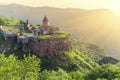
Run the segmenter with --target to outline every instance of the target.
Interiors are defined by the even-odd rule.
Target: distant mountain
[[[106,9],[87,10],[86,10],[75,8],[60,8],[46,7],[48,6],[42,7],[32,7],[16,4],[12,4],[10,5],[0,5],[0,14],[2,14],[9,17],[13,17],[19,19],[29,19],[31,23],[36,24],[41,24],[42,19],[44,15],[48,15],[47,16],[52,26],[53,25],[58,26],[63,30],[69,32],[72,36],[73,37],[79,40],[81,40],[95,43],[99,44],[107,49],[109,53],[113,56],[120,58],[120,53],[119,55],[120,49],[120,37],[119,39],[120,31],[120,17],[113,14],[110,10]]]
[[[32,23],[40,23],[42,18],[43,18],[44,14],[45,16],[46,14],[51,21],[52,22],[54,23],[59,22],[65,19],[70,19],[70,18],[78,15],[83,14],[83,12],[87,11],[86,10],[69,8],[63,9],[58,8],[46,7],[48,6],[42,7],[30,7],[16,4],[13,4],[9,5],[0,5],[0,13],[5,15],[8,16],[20,19],[30,19]],[[78,14],[73,14],[76,13]]]

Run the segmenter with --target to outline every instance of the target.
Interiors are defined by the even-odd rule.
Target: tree
[[[73,78],[71,79],[78,80],[83,80],[83,74],[79,71],[73,71],[68,74]]]
[[[36,58],[36,56],[24,56],[24,59],[22,60],[18,60],[16,56],[12,55],[11,55],[7,57],[6,58],[4,54],[0,54],[0,80],[37,80],[39,76],[40,66],[40,59]]]
[[[0,19],[0,25],[3,25],[4,23],[3,19],[1,17]]]
[[[120,78],[120,67],[119,67],[115,65],[109,64],[104,64],[106,65],[99,66],[91,70],[87,75],[86,79],[84,80],[117,80],[118,79],[119,80]]]
[[[46,70],[40,73],[40,79],[38,80],[74,80],[70,77],[72,76],[67,75],[69,74],[64,71],[65,70],[60,69],[57,71],[53,71],[55,70],[50,71]]]

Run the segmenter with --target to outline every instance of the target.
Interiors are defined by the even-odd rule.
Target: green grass
[[[71,52],[66,52],[66,55],[69,56],[70,59],[72,59],[73,63],[78,64],[78,65],[81,65],[80,63],[84,64],[82,66],[84,65],[84,67],[91,69],[94,68],[91,66],[91,64],[89,64],[89,62],[88,62],[84,59],[84,57],[83,57],[84,55],[80,51],[78,55],[75,51],[71,51]],[[81,56],[79,54],[83,55],[83,56]],[[87,56],[85,58],[87,58]]]
[[[60,32],[54,35],[42,35],[38,36],[38,39],[55,39],[64,38],[68,36],[68,33],[62,32]]]
[[[73,50],[69,51],[61,51],[57,53],[59,54],[52,58],[42,57],[41,58],[41,65],[42,69],[53,70],[58,70],[56,69],[61,68],[68,71],[79,70],[82,72],[84,72],[84,70],[88,70],[93,69],[96,65],[97,67],[97,63],[93,62],[92,62],[91,58],[88,57],[90,56],[87,56],[84,54],[80,52],[77,52],[76,50]],[[89,59],[89,60],[86,59],[90,58]]]
[[[0,16],[0,25],[5,26],[14,26],[20,23],[20,21],[16,19],[12,18],[9,18]]]

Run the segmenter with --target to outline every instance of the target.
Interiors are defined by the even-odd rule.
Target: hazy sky
[[[16,3],[25,5],[34,6],[34,7],[39,6],[44,6],[59,7],[66,7],[64,8],[68,7],[77,8],[89,9],[104,8],[108,8],[114,11],[119,12],[120,12],[120,0],[0,0],[0,4],[7,4]]]

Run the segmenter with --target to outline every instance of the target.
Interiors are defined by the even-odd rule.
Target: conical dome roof
[[[43,21],[44,22],[48,22],[48,20],[46,16],[44,16]]]

